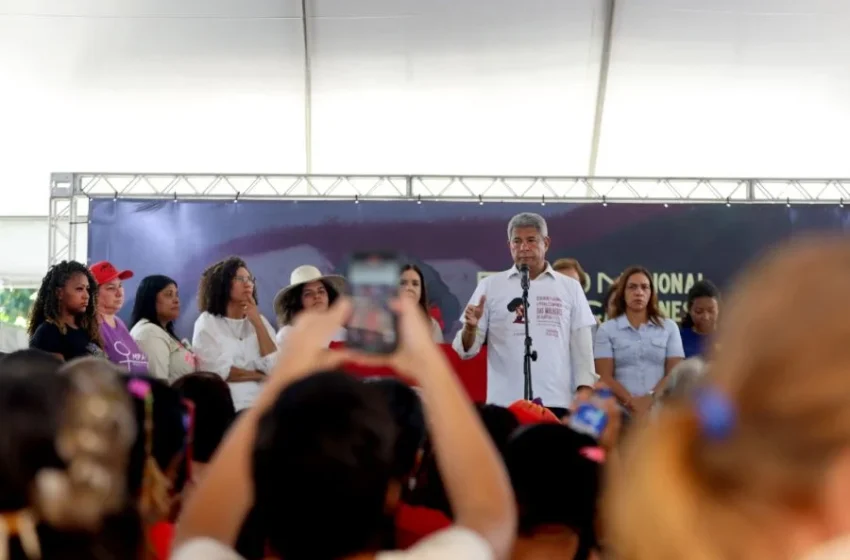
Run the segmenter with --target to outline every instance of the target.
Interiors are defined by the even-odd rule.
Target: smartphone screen
[[[355,254],[348,270],[348,279],[351,289],[353,304],[353,310],[347,331],[347,345],[371,353],[384,354],[394,352],[398,345],[397,320],[395,313],[389,308],[389,301],[397,296],[400,277],[400,264],[395,255],[384,253]]]

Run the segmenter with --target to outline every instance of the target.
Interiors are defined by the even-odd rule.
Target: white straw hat
[[[290,284],[286,287],[280,290],[275,296],[273,306],[276,314],[281,315],[283,301],[287,294],[297,287],[316,281],[322,281],[328,283],[340,295],[345,293],[347,285],[344,277],[337,275],[323,275],[317,267],[310,265],[302,265],[293,270],[290,277]]]

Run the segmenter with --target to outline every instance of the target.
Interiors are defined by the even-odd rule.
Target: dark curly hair
[[[248,268],[246,263],[239,257],[231,256],[210,266],[203,272],[198,289],[198,307],[200,312],[207,312],[215,316],[227,316],[227,306],[230,300],[230,293],[233,281],[239,268]],[[254,301],[259,301],[255,282],[253,292]]]
[[[301,284],[288,292],[282,300],[277,318],[280,327],[292,324],[296,316],[304,309],[302,299],[303,291],[306,284]],[[328,302],[329,306],[333,305],[339,296],[339,292],[334,287],[331,283],[325,280],[321,280],[328,295]]]
[[[90,340],[102,348],[103,344],[100,334],[96,310],[98,285],[94,277],[86,266],[76,261],[63,261],[55,265],[51,266],[42,281],[34,304],[30,312],[27,330],[28,335],[32,337],[39,326],[46,322],[54,323],[64,335],[67,327],[62,323],[59,297],[58,293],[75,274],[84,274],[88,280],[89,301],[84,313],[75,316],[77,327],[85,330]]]

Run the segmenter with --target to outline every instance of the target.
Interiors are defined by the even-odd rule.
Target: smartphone
[[[376,354],[388,354],[394,352],[398,346],[397,315],[389,308],[389,301],[398,295],[401,263],[395,254],[386,252],[355,253],[350,262],[348,276],[353,306],[353,312],[347,326],[347,346],[366,352]]]

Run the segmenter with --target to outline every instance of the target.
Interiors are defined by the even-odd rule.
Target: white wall
[[[50,171],[306,172],[304,46],[299,0],[0,0],[0,215],[47,215]],[[520,174],[583,174],[587,172],[602,34],[602,0],[308,0],[308,33],[312,67],[312,172],[318,173]],[[597,173],[601,175],[770,176],[850,176],[842,133],[850,122],[850,34],[850,3],[842,0],[619,0]],[[48,246],[35,235],[25,257],[0,243],[0,278],[31,269],[28,258],[46,263]]]
[[[308,9],[313,75],[313,170],[326,173],[374,172],[458,174],[582,174],[586,172],[595,103],[602,35],[601,0],[314,0]]]
[[[48,180],[51,171],[153,171],[194,170],[236,172],[304,171],[303,44],[299,0],[0,0],[0,153],[11,157],[0,159],[0,194],[3,198],[2,215],[48,214]],[[28,196],[7,197],[23,188]]]
[[[846,131],[850,122],[850,34],[850,2],[843,0],[618,0],[598,173],[616,175],[779,177],[850,177],[850,159],[846,155]]]

